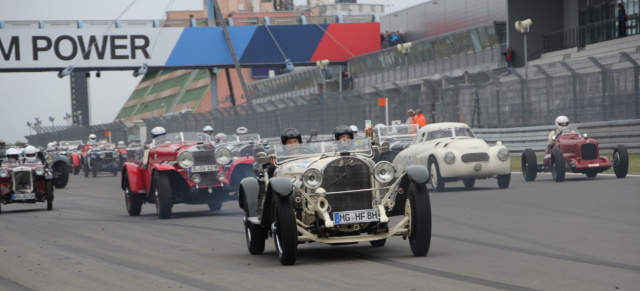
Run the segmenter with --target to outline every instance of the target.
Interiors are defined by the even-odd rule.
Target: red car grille
[[[581,151],[582,159],[585,160],[594,160],[598,158],[598,155],[597,148],[596,144],[591,143],[587,143],[582,145],[580,149]]]

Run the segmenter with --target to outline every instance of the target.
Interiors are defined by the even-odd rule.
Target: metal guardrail
[[[619,144],[624,144],[630,153],[640,153],[640,119],[633,119],[631,120],[624,120],[601,122],[597,122],[579,123],[575,124],[580,133],[586,133],[589,137],[598,141],[600,152],[602,154],[611,154],[615,146]],[[509,149],[512,155],[518,155],[526,148],[531,148],[538,152],[544,152],[547,145],[548,133],[556,127],[551,125],[549,126],[540,126],[509,128],[481,129],[473,129],[476,136],[485,140],[490,143],[494,143],[500,140]]]

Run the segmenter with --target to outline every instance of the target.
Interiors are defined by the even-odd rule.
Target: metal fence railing
[[[543,53],[576,47],[583,47],[587,45],[614,39],[620,37],[619,32],[619,21],[615,18],[587,25],[559,31],[553,32],[543,35]],[[626,26],[626,36],[635,35],[640,33],[640,14],[635,14],[627,15]]]

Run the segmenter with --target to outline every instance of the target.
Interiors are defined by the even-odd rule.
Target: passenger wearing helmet
[[[227,135],[223,133],[219,133],[215,135],[215,141],[216,145],[227,143]]]
[[[19,162],[20,160],[20,150],[16,148],[10,148],[6,150],[6,157],[9,164],[14,164]]]
[[[213,134],[213,128],[210,126],[208,125],[203,128],[203,132],[210,136],[214,135]]]
[[[353,131],[351,127],[346,125],[339,125],[334,129],[333,133],[335,140],[340,140],[345,138],[349,139],[353,139],[354,138]]]
[[[554,129],[549,133],[548,140],[548,146],[550,150],[554,145],[555,143],[555,138],[563,131],[567,129],[569,124],[569,120],[567,116],[562,115],[557,117],[555,121],[556,127],[556,129]]]
[[[37,149],[33,146],[29,145],[24,149],[25,161],[27,163],[38,163],[37,153]]]
[[[318,131],[316,129],[312,129],[309,134],[310,134],[310,136],[308,140],[306,142],[308,143],[318,141],[317,135],[318,137]]]
[[[302,142],[302,140],[300,132],[294,128],[287,128],[282,132],[281,136],[281,140],[282,144],[288,146],[286,147],[293,146],[299,146]]]
[[[162,136],[166,135],[167,133],[164,127],[159,126],[154,128],[151,131],[151,135],[153,140],[151,144],[151,147],[155,147],[157,145],[156,142],[156,138]]]
[[[89,137],[88,143],[91,143],[93,141],[97,141],[97,138],[95,134],[90,134]]]
[[[247,134],[248,133],[248,129],[245,127],[238,127],[236,131],[236,135],[240,136],[241,135]]]

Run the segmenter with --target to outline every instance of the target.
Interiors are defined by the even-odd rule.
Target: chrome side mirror
[[[269,163],[270,162],[269,157],[266,152],[260,152],[256,154],[256,160],[261,164]]]

